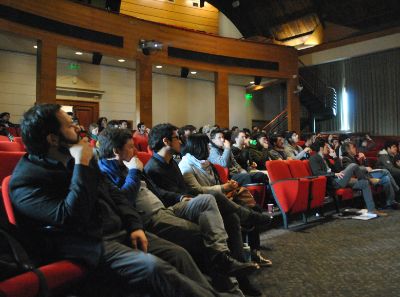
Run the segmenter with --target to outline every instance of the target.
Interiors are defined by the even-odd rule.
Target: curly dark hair
[[[24,113],[21,126],[22,139],[26,147],[28,153],[35,155],[42,156],[48,153],[50,146],[47,140],[47,136],[50,134],[60,135],[61,124],[56,114],[61,110],[61,106],[57,104],[39,104],[32,107]]]
[[[166,138],[172,141],[173,133],[179,129],[175,126],[169,123],[165,123],[163,124],[159,124],[153,127],[150,132],[149,135],[148,144],[151,149],[156,152],[160,151],[164,146],[163,139]]]
[[[132,139],[132,134],[130,130],[126,129],[122,129],[110,127],[108,127],[102,131],[99,136],[98,139],[100,145],[99,148],[99,158],[114,158],[114,149],[122,149],[125,144],[126,144],[128,140]]]

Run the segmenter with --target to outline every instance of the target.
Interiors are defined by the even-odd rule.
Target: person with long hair
[[[185,182],[193,191],[199,194],[204,193],[212,193],[216,191],[224,195],[238,187],[237,182],[231,180],[226,183],[221,183],[219,176],[212,164],[208,161],[209,153],[209,138],[203,134],[195,134],[188,137],[186,147],[186,153],[183,157],[179,165],[181,171]],[[260,250],[260,232],[257,225],[253,230],[248,233],[248,238],[251,251],[252,260],[263,266],[269,266],[273,263],[261,255]],[[238,277],[239,288],[242,280]],[[256,207],[252,209],[254,210],[263,211]]]

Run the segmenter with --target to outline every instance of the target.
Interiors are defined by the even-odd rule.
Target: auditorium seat
[[[0,136],[0,140],[1,142],[5,141],[6,142],[10,142],[10,140],[7,136],[1,135]]]
[[[45,282],[51,297],[54,292],[58,297],[61,292],[70,290],[71,285],[79,281],[85,277],[86,273],[86,269],[84,266],[65,260],[61,260],[56,262],[44,265],[38,268],[44,276]],[[39,280],[36,274],[28,271],[0,282],[0,296],[13,297],[33,297],[38,296],[40,290],[39,285]],[[10,224],[17,225],[10,197],[8,191],[9,183],[11,176],[7,176],[2,183],[2,198],[5,212]]]
[[[319,208],[323,206],[326,193],[326,185],[327,179],[323,176],[310,176],[307,167],[306,169],[307,164],[299,160],[289,160],[287,161],[292,177],[299,178],[306,178],[310,181],[309,198],[308,211],[312,209]]]
[[[304,178],[293,178],[286,162],[282,160],[266,161],[266,167],[269,173],[270,183],[274,198],[282,214],[283,222],[285,228],[288,228],[288,215],[291,214],[302,213],[304,221],[305,219],[305,213],[308,208],[309,193],[310,181]]]
[[[0,182],[7,176],[11,175],[14,169],[18,162],[25,153],[26,152],[8,152],[0,151]]]
[[[256,201],[258,205],[264,208],[265,199],[266,191],[265,189],[266,185],[261,183],[251,183],[253,184],[242,185],[247,188],[253,196]],[[229,169],[220,165],[216,164],[212,164],[217,171],[221,182],[223,184],[229,181]]]
[[[352,188],[348,187],[345,188],[335,189],[331,195],[334,198],[335,202],[336,211],[339,212],[341,204],[342,201],[352,199],[354,198],[354,192]],[[309,164],[309,160],[303,160],[302,162],[306,165],[306,169],[307,169],[309,174],[312,175],[311,169]]]
[[[17,142],[13,142],[7,141],[9,142],[4,141],[0,141],[0,151],[17,152],[18,152],[24,151],[24,148],[22,144]]]

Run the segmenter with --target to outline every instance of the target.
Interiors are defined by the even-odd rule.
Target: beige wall
[[[36,56],[10,52],[6,51],[0,51],[0,113],[7,111],[11,113],[11,122],[18,123],[26,110],[34,104],[36,95]]]
[[[168,122],[178,126],[182,126],[188,124],[192,124],[198,128],[206,124],[214,124],[215,112],[214,108],[215,96],[214,83],[209,81],[195,80],[157,74],[153,74],[153,124]]]
[[[395,34],[389,35],[377,38],[342,46],[321,51],[305,55],[299,56],[299,59],[307,66],[316,65],[336,61],[358,56],[360,56],[372,53],[400,47],[400,32]]]
[[[215,94],[214,83],[210,81],[197,80],[157,74],[153,74],[153,123],[170,122],[178,126],[190,124],[200,127],[206,124],[214,124],[215,118],[214,104],[215,100]],[[130,69],[85,63],[79,62],[80,70],[70,70],[68,66],[73,60],[59,59],[57,64],[58,80],[58,85],[73,87],[91,87],[105,92],[101,99],[91,100],[100,102],[100,116],[105,116],[109,119],[123,119],[132,120],[136,124],[135,90],[136,86],[135,81],[136,72]],[[11,113],[13,122],[19,122],[23,112],[32,106],[35,101],[36,67],[36,56],[4,51],[0,51],[0,102],[0,112],[7,111]],[[230,126],[250,127],[252,118],[258,118],[264,109],[253,106],[245,106],[245,88],[240,86],[229,85]],[[68,99],[66,96],[59,96],[60,99]],[[71,100],[77,97],[70,97]]]
[[[87,63],[79,63],[81,69],[77,70],[69,70],[68,65],[74,61],[59,59],[57,65],[57,82],[72,87],[83,87],[88,85],[96,89],[104,91],[101,99],[92,101],[100,102],[100,116],[105,116],[110,120],[115,119],[119,120],[123,119],[127,120],[131,120],[135,123],[136,108],[135,104],[136,76],[136,71],[124,68],[101,65],[95,65]],[[77,77],[76,84],[72,83],[71,77]]]

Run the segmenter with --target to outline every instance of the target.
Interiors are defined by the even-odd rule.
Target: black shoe
[[[247,277],[242,277],[244,278],[240,278],[236,279],[238,280],[240,290],[242,291],[244,295],[249,296],[262,296],[262,292],[260,291],[252,285]]]
[[[395,200],[392,204],[385,207],[384,208],[384,209],[388,209],[399,210],[400,208],[400,203],[396,202]]]
[[[227,276],[240,276],[250,274],[261,268],[258,264],[252,262],[244,263],[238,261],[233,258],[226,253],[219,253],[213,261],[217,273],[221,273]]]
[[[215,272],[211,272],[210,274],[212,281],[211,280],[212,285],[217,291],[222,292],[227,292],[232,290],[235,286],[235,285],[228,276]]]
[[[267,225],[271,223],[272,220],[271,215],[265,212],[262,213],[254,211],[251,211],[250,215],[249,216],[249,223],[251,223],[258,226],[261,225]]]

